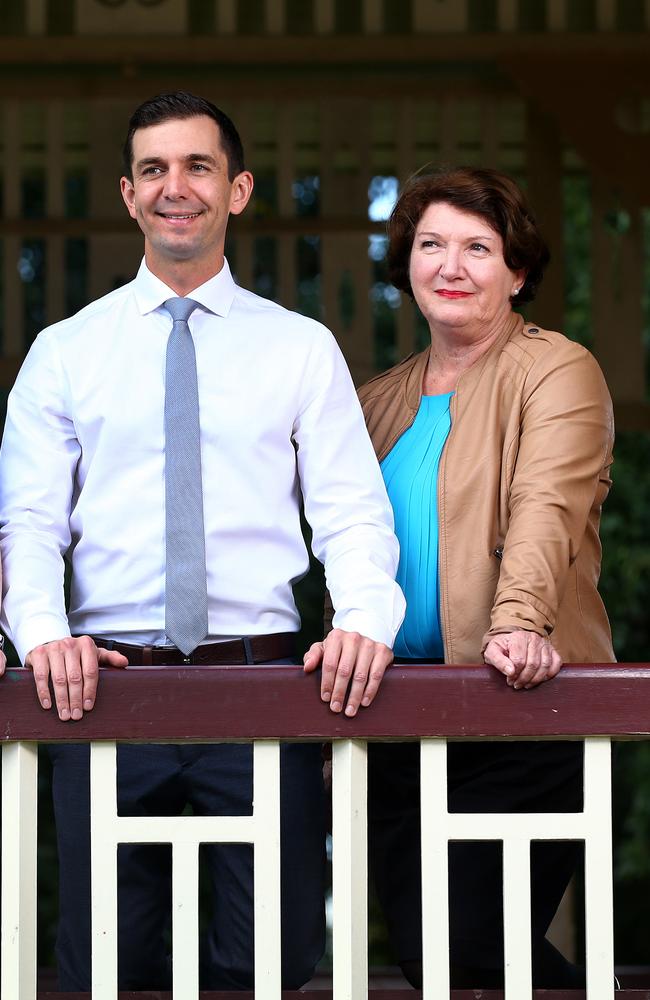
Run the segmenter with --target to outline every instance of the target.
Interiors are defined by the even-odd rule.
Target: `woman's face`
[[[415,300],[431,328],[455,328],[481,339],[499,326],[511,311],[510,298],[522,286],[525,279],[525,271],[512,272],[504,263],[502,238],[482,217],[460,210],[445,202],[436,202],[429,205],[422,215],[417,226],[410,256],[410,280]]]

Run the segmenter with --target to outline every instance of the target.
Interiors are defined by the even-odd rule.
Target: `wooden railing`
[[[388,672],[376,703],[354,720],[332,714],[318,698],[318,680],[290,667],[142,668],[103,672],[96,708],[77,723],[64,723],[38,706],[31,674],[11,669],[0,683],[2,761],[2,1000],[36,1000],[36,925],[37,743],[91,742],[94,1000],[116,1000],[116,866],[105,862],[120,842],[161,841],[173,844],[174,890],[174,1000],[194,1000],[199,996],[197,964],[197,855],[199,842],[237,841],[255,843],[256,997],[265,1000],[303,996],[299,993],[281,993],[279,922],[279,790],[278,741],[333,741],[333,990],[333,1000],[364,1000],[368,987],[367,949],[366,740],[421,740],[423,864],[424,998],[436,1000],[449,996],[447,885],[447,841],[501,839],[504,845],[505,996],[507,1000],[579,998],[581,991],[531,991],[529,861],[531,840],[573,839],[585,841],[587,1000],[609,1000],[614,996],[610,757],[610,740],[650,738],[650,665],[566,666],[556,680],[530,692],[514,692],[488,667],[397,667]],[[201,741],[255,741],[254,811],[247,817],[178,817],[140,820],[116,815],[115,742]],[[448,814],[446,786],[446,739],[585,738],[584,808],[581,813],[498,815]],[[376,1000],[419,995],[410,991],[373,991]],[[616,994],[650,1000],[650,990],[635,989]],[[477,997],[472,991],[452,991],[455,1000]],[[248,994],[202,993],[201,997],[244,997]],[[482,990],[484,1000],[504,994]],[[72,994],[38,994],[63,998]]]

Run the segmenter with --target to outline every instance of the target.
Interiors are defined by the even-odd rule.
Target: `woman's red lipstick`
[[[446,298],[457,299],[468,297],[473,293],[462,291],[457,291],[445,289],[436,290],[436,294]]]

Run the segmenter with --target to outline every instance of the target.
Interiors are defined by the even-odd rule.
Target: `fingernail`
[[[371,702],[369,697],[364,697],[361,702],[362,706],[367,707],[369,706]]]
[[[324,702],[329,702],[331,698],[331,692],[327,691],[323,691],[325,692],[322,692],[321,697]]]
[[[42,702],[42,706],[44,709],[48,709],[51,707],[51,703],[48,699],[44,699]]]
[[[69,710],[67,709],[62,709],[59,714],[61,721],[65,721],[69,720],[70,716]]]
[[[513,686],[515,690],[520,690],[522,686],[521,684],[516,683],[515,682]]]
[[[335,701],[333,702],[332,702],[330,707],[333,712],[340,712],[342,708],[341,702]]]
[[[88,699],[87,698],[84,702],[84,709],[88,711],[92,709],[93,708],[93,704],[92,700]]]
[[[83,714],[81,709],[77,708],[75,708],[72,712],[72,720],[77,721],[81,719]]]
[[[348,705],[345,710],[345,715],[349,717],[353,717],[356,713],[356,709],[353,705]]]

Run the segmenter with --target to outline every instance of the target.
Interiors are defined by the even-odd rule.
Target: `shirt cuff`
[[[400,602],[396,601],[392,621],[380,618],[374,615],[354,609],[348,611],[336,612],[332,621],[333,628],[351,632],[355,632],[376,642],[380,642],[392,649],[398,631],[404,614],[403,609],[397,606]]]
[[[62,621],[59,617],[48,615],[43,615],[31,619],[16,629],[15,635],[10,636],[22,664],[24,665],[27,656],[34,648],[45,643],[70,637],[71,633],[67,621]]]

